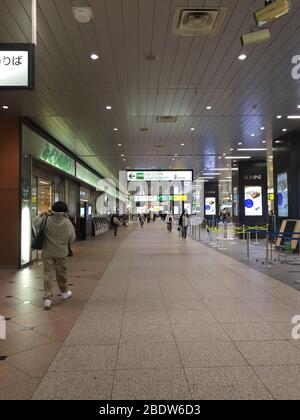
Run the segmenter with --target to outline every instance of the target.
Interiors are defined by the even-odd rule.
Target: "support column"
[[[15,117],[1,117],[0,122],[0,187],[0,268],[16,268],[19,266],[20,250],[19,252],[20,244],[20,170],[21,140],[20,125],[19,118]]]

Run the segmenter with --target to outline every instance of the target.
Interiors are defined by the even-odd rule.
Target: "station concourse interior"
[[[300,400],[300,7],[297,0],[183,0],[0,0],[0,400],[194,401],[215,400]],[[49,295],[49,260],[54,264],[58,281],[53,277],[53,294]],[[45,220],[42,248],[33,245],[39,235],[38,221]],[[60,221],[62,228],[56,231],[52,220]]]

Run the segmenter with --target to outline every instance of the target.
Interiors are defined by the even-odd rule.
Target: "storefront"
[[[88,239],[92,233],[92,218],[97,215],[96,201],[103,192],[96,189],[102,177],[70,153],[60,148],[58,144],[54,144],[47,135],[37,130],[30,123],[22,122],[22,162],[21,205],[21,267],[31,263],[37,256],[36,252],[31,252],[31,244],[33,220],[39,214],[48,212],[56,201],[65,201],[69,209],[69,214],[75,224],[78,239]]]

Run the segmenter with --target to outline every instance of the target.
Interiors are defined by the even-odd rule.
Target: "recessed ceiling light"
[[[275,143],[278,144],[282,142],[280,140],[276,140]]]
[[[251,137],[255,137],[255,134],[253,133],[252,132]]]
[[[239,142],[238,145],[242,145],[242,142]]]
[[[195,131],[195,128],[191,128],[190,131]]]
[[[282,118],[282,115],[276,115],[278,116],[275,118],[280,119]]]
[[[281,130],[284,132],[286,132],[288,130],[285,128]]]
[[[118,131],[118,128],[115,128],[112,130],[117,131]]]
[[[300,109],[300,105],[298,105],[297,108]]]
[[[246,60],[247,56],[246,54],[242,54],[237,58],[242,61]]]
[[[9,109],[10,108],[6,105],[4,105],[1,107],[5,110]]]
[[[126,159],[123,159],[124,162],[126,162]]]
[[[175,161],[177,159],[173,158],[172,161]]]
[[[206,108],[207,110],[211,110],[212,108],[212,106],[207,106]]]
[[[112,110],[112,106],[107,105],[106,108],[108,110]]]
[[[263,131],[264,129],[265,131],[265,127],[262,126],[260,129]]]
[[[98,54],[97,54],[94,53],[90,55],[90,58],[93,60],[98,60],[99,58]]]
[[[120,143],[117,145],[120,147],[123,145]]]
[[[266,140],[262,141],[263,144],[267,143],[266,142]]]
[[[219,159],[222,159],[222,156],[219,156]]]
[[[230,148],[230,151],[234,151],[234,148]]]
[[[121,157],[124,157],[126,155],[122,154],[121,153]]]
[[[185,143],[181,143],[181,146],[185,146]]]

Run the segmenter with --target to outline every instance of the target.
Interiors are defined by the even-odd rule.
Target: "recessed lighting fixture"
[[[106,108],[108,110],[112,110],[112,106],[107,105]]]
[[[238,145],[242,145],[242,142],[239,142]]]
[[[9,109],[10,108],[6,105],[4,105],[1,107],[5,110]]]
[[[190,131],[195,131],[195,128],[191,128]]]
[[[212,108],[212,106],[207,106],[206,108],[207,110],[211,110]]]
[[[268,149],[264,148],[239,148],[238,151],[265,151]]]
[[[266,142],[266,140],[262,141],[263,144],[267,143]]]
[[[276,115],[278,116],[275,118],[280,119],[282,118],[282,115]]]
[[[121,157],[124,157],[126,155],[122,154],[121,153]]]
[[[120,147],[123,145],[120,143],[117,145]]]
[[[173,158],[172,161],[175,161],[177,159]]]
[[[232,160],[247,159],[251,159],[251,156],[228,156],[224,159]]]
[[[288,119],[300,119],[300,115],[291,115],[286,118]]]
[[[226,153],[224,153],[223,156],[226,156]]]
[[[230,151],[234,151],[234,148],[230,148]]]
[[[124,162],[126,162],[126,159],[123,159]]]
[[[242,61],[246,60],[247,56],[246,54],[243,54],[239,55],[238,59],[241,61]]]
[[[251,137],[255,137],[255,134],[253,133],[252,132]]]
[[[286,132],[288,130],[285,128],[281,130],[284,132]]]
[[[276,140],[275,143],[278,144],[282,142],[280,140]]]
[[[185,146],[185,143],[181,143],[181,146]]]
[[[94,53],[90,55],[90,58],[95,61],[96,60],[100,59],[99,58],[99,55],[95,53]]]
[[[219,156],[219,159],[222,159],[222,156]]]
[[[112,130],[117,131],[118,131],[118,128],[115,128]]]
[[[264,128],[263,126],[259,129],[263,131],[264,129],[265,131],[265,126]]]

